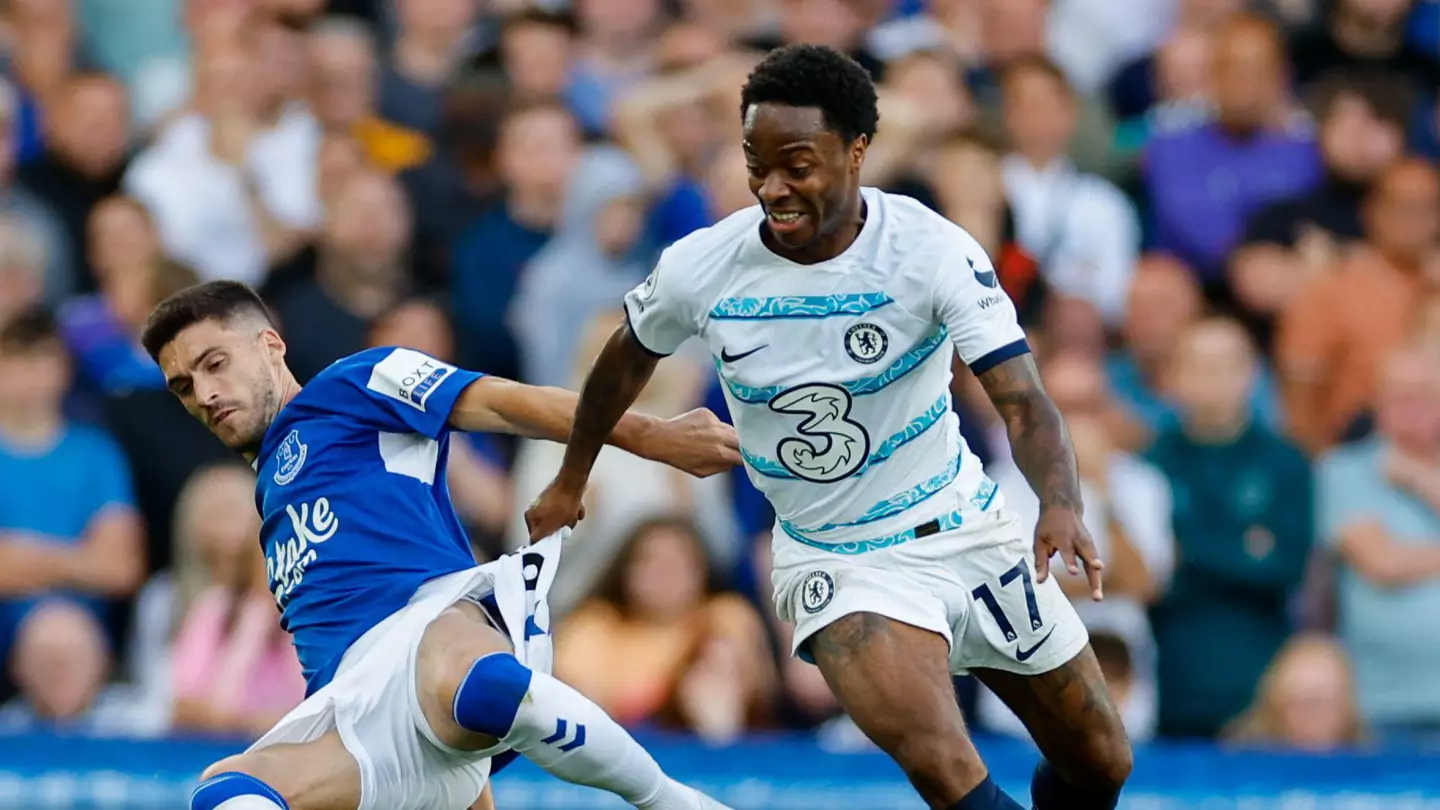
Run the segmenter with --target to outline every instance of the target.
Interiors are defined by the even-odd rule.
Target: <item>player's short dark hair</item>
[[[821,109],[827,127],[849,142],[860,136],[873,139],[879,120],[876,88],[869,72],[861,65],[841,52],[825,46],[803,44],[783,47],[770,52],[753,70],[742,90],[740,113],[743,118],[752,104],[773,103],[796,107],[812,107]]]
[[[57,319],[50,309],[37,305],[22,310],[10,316],[0,327],[0,353],[7,354],[27,353],[42,347],[60,344],[60,333]]]
[[[159,353],[183,330],[195,324],[208,320],[228,321],[242,315],[258,316],[275,329],[276,321],[269,309],[256,292],[246,285],[237,281],[219,280],[188,287],[164,299],[152,312],[142,329],[141,342],[148,354],[157,361]]]
[[[1391,73],[1375,70],[1338,68],[1323,75],[1313,91],[1312,102],[1315,116],[1322,121],[1328,118],[1345,98],[1359,98],[1377,119],[1405,131],[1410,125],[1415,101],[1410,85],[1401,81],[1395,81]]]

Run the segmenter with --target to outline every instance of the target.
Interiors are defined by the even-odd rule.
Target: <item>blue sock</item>
[[[268,810],[272,807],[278,810],[289,810],[284,798],[274,789],[254,777],[239,772],[226,772],[202,782],[191,794],[190,810],[216,810],[223,805],[240,810]]]
[[[457,723],[463,728],[495,738],[554,776],[576,784],[602,788],[616,794],[638,807],[655,808],[689,807],[680,787],[668,780],[650,755],[594,703],[544,672],[532,671],[510,653],[496,653],[477,659],[457,689],[452,709]],[[496,765],[507,764],[514,758],[497,757]]]
[[[1035,810],[1113,810],[1117,807],[1120,794],[1119,790],[1103,792],[1084,791],[1069,784],[1060,775],[1046,760],[1042,759],[1032,776],[1031,795]]]
[[[987,776],[983,781],[957,803],[951,806],[948,810],[1025,810],[1022,806],[1006,794]]]

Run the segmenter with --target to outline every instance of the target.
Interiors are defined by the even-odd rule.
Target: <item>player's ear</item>
[[[862,166],[869,143],[869,138],[864,135],[859,135],[852,143],[850,147],[850,159],[853,169],[858,172]]]
[[[275,329],[271,328],[265,328],[261,334],[261,339],[265,345],[269,354],[274,358],[281,359],[286,355],[286,346],[283,340]]]

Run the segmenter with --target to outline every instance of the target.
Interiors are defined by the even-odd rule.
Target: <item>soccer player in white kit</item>
[[[1048,560],[1057,550],[1072,573],[1085,568],[1096,599],[1101,598],[1101,562],[1085,529],[1073,452],[1061,418],[1042,387],[1013,307],[982,248],[966,232],[910,199],[859,186],[861,168],[878,120],[875,88],[863,67],[832,49],[801,45],[775,50],[752,72],[741,99],[750,188],[761,203],[669,247],[648,280],[624,299],[628,320],[606,344],[583,388],[562,470],[526,515],[536,538],[576,522],[587,477],[605,437],[645,384],[658,360],[697,335],[713,355],[737,429],[747,473],[778,514],[773,540],[775,609],[795,627],[795,652],[817,663],[844,708],[865,733],[896,760],[931,807],[943,810],[988,810],[1019,806],[993,783],[964,729],[950,676],[971,671],[1023,719],[1044,754],[1030,787],[1036,810],[1112,810],[1131,767],[1131,749],[1079,618],[1049,573]],[[1028,539],[960,435],[949,395],[954,351],[978,377],[1005,422],[1017,463],[1043,504],[1036,536]]]

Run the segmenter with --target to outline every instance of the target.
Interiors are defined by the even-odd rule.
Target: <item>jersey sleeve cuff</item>
[[[974,374],[979,375],[1010,359],[1030,353],[1030,348],[1026,339],[1022,338],[1013,342],[1000,347],[983,355],[972,362],[967,364]]]
[[[669,357],[671,353],[659,352],[649,348],[639,336],[630,313],[630,306],[629,301],[625,301],[623,306],[627,328],[631,337],[638,346],[649,355],[656,358],[662,358]]]
[[[433,439],[437,439],[446,430],[452,412],[462,393],[474,382],[485,377],[483,373],[460,368],[456,368],[433,394],[426,406],[425,411],[429,418],[426,433]]]

